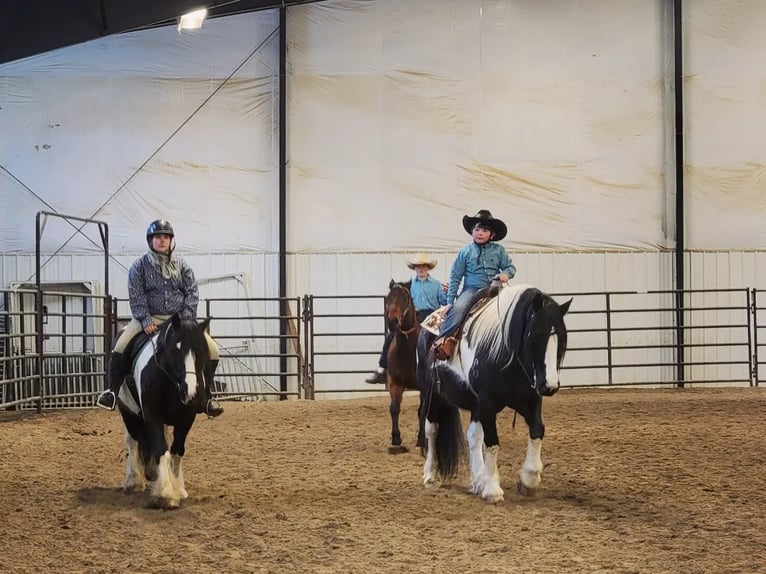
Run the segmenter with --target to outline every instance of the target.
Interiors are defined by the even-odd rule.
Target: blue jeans
[[[440,329],[440,336],[448,336],[453,334],[464,320],[474,303],[476,293],[480,290],[473,288],[469,288],[463,290],[457,298],[448,312]]]

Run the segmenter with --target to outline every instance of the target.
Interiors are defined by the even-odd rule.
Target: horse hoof
[[[536,489],[528,487],[522,482],[520,478],[517,481],[517,490],[519,494],[526,497],[530,497],[534,495],[536,491]]]
[[[406,446],[400,445],[393,445],[388,447],[388,452],[393,455],[405,453],[409,452],[409,451]]]
[[[502,502],[504,499],[504,495],[502,494],[492,494],[494,495],[489,495],[483,498],[487,503],[494,504]]]

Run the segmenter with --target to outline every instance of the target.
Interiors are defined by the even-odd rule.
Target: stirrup
[[[114,410],[116,406],[116,398],[115,394],[111,389],[107,389],[101,393],[97,399],[96,404],[97,407],[110,411]],[[111,396],[111,406],[106,405],[101,402],[102,399]]]

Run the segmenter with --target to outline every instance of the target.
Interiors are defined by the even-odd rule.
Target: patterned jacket
[[[148,253],[135,261],[129,271],[128,279],[129,301],[132,315],[145,328],[152,323],[152,316],[159,315],[171,315],[178,312],[181,318],[188,319],[196,319],[199,297],[197,284],[193,271],[186,262],[181,259],[176,259],[180,265],[181,271],[179,279],[166,279],[154,265]]]

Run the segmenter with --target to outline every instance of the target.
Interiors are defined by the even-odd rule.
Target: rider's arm
[[[197,313],[199,298],[199,294],[198,287],[194,273],[189,265],[185,261],[181,260],[181,274],[182,288],[184,295],[184,301],[180,313],[181,318],[192,319],[197,318]]]
[[[498,244],[499,250],[498,249],[499,259],[499,267],[501,272],[506,274],[509,278],[513,278],[516,273],[516,267],[512,262],[511,258],[508,253],[503,247]]]
[[[468,251],[465,247],[459,251],[456,258],[451,267],[449,287],[447,294],[447,304],[452,305],[456,297],[458,289],[465,274],[466,268],[466,258]]]
[[[135,261],[129,270],[128,279],[129,302],[132,316],[139,321],[144,329],[152,324],[152,318],[149,312],[148,302],[146,292],[144,268],[144,258],[142,257]]]

